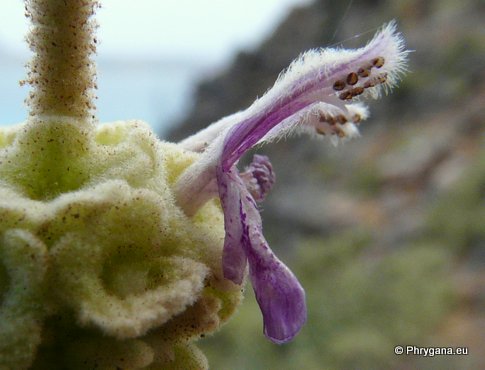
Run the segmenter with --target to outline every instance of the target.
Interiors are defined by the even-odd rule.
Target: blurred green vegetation
[[[454,187],[451,191],[441,196],[436,202],[429,216],[429,222],[430,236],[445,245],[464,254],[485,240],[485,228],[484,224],[485,216],[485,147],[481,149],[481,153],[474,162],[470,164],[466,173]]]
[[[383,185],[382,176],[376,166],[371,163],[366,163],[366,166],[357,166],[353,171],[352,178],[349,185],[349,191],[360,196],[367,197],[372,197],[378,194],[381,189]]]

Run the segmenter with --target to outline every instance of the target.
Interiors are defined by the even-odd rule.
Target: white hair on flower
[[[327,103],[328,114],[352,115],[349,111],[354,105],[344,103],[352,101],[360,96],[378,98],[382,89],[386,92],[395,85],[406,70],[406,63],[408,51],[404,50],[404,42],[402,36],[396,32],[396,22],[392,21],[383,27],[365,47],[353,50],[349,50],[338,48],[317,49],[306,52],[290,64],[288,68],[280,74],[273,87],[247,109],[222,119],[198,133],[182,141],[181,145],[189,150],[202,151],[224,130],[243,121],[247,117],[267,110],[269,105],[276,105],[303,94],[310,103],[306,107],[311,110],[312,103]],[[311,116],[310,112],[302,112],[289,120],[284,120],[259,142],[265,142],[286,136],[294,131],[312,132],[306,128],[306,123],[311,122],[301,118]],[[366,108],[357,108],[360,117],[359,122],[366,119],[368,115]],[[332,140],[337,143],[340,138],[348,138],[348,136],[339,136],[337,132]],[[339,113],[330,107],[340,108]],[[355,130],[343,130],[352,134]]]

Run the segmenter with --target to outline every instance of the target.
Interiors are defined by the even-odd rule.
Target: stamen
[[[385,63],[385,59],[382,57],[378,57],[372,60],[372,65],[377,68],[381,68],[384,64]]]
[[[359,86],[360,87],[353,88],[355,89],[350,90],[352,94],[353,97],[360,95],[364,92],[364,88]]]
[[[355,72],[351,72],[350,75],[349,73],[346,80],[349,85],[355,85],[358,81],[358,77],[356,73]]]
[[[341,80],[338,80],[334,83],[333,88],[336,91],[340,91],[344,89],[346,84],[345,83],[345,82]]]
[[[362,77],[364,78],[369,76],[370,74],[370,73],[369,69],[365,68],[359,68],[357,72],[358,76]]]
[[[377,76],[377,78],[378,82],[382,84],[387,82],[387,73],[384,73],[384,74]]]
[[[336,117],[337,122],[341,124],[345,124],[348,120],[347,119],[344,115],[341,114]]]
[[[348,90],[344,92],[339,95],[339,99],[344,100],[351,100],[353,96],[351,92]]]
[[[344,131],[340,128],[336,128],[335,131],[335,132],[339,138],[344,138],[346,136]]]
[[[326,135],[325,131],[321,128],[320,127],[316,127],[316,130],[317,134],[324,136],[326,136]]]
[[[359,86],[352,89],[348,90],[344,92],[339,95],[339,99],[344,100],[350,100],[354,97],[360,95],[364,92],[364,87],[361,87]]]
[[[317,111],[317,118],[313,127],[316,134],[323,136],[329,136],[334,145],[338,145],[338,139],[343,139],[352,138],[358,136],[358,130],[353,121],[359,121],[359,122],[367,117],[367,110],[362,104],[350,104],[345,106],[346,110],[335,110],[332,112],[325,111],[329,107],[321,107],[324,111]]]
[[[326,123],[330,125],[331,126],[336,124],[336,120],[335,119],[332,115],[323,113],[320,113],[319,120],[319,122]]]
[[[366,81],[363,86],[364,88],[365,89],[370,88],[376,86],[377,83],[376,80],[368,80],[370,81]]]

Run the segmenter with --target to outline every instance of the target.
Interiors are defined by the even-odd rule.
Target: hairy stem
[[[32,23],[31,31],[27,38],[30,48],[35,54],[33,58],[28,65],[29,69],[27,79],[23,82],[31,85],[32,89],[27,100],[31,116],[65,116],[88,121],[94,120],[95,96],[93,91],[96,87],[96,72],[94,63],[91,58],[96,49],[96,39],[94,35],[96,24],[91,17],[99,5],[97,0],[25,0],[26,13]]]

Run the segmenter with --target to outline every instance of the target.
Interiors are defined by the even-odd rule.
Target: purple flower
[[[275,182],[275,175],[271,164],[267,156],[259,155],[254,155],[252,162],[240,176],[243,180],[249,192],[256,202],[262,202],[271,189]]]
[[[354,50],[323,49],[307,52],[294,62],[269,91],[246,110],[225,118],[180,143],[185,149],[202,152],[201,158],[189,167],[179,178],[176,185],[177,201],[187,215],[193,215],[210,197],[219,196],[223,208],[226,233],[222,260],[224,276],[235,283],[242,284],[248,264],[250,279],[263,315],[265,335],[274,342],[283,343],[292,339],[298,332],[306,320],[305,293],[295,276],[272,252],[262,233],[262,224],[256,201],[262,201],[274,183],[274,174],[268,158],[263,156],[255,156],[252,164],[241,174],[236,167],[238,161],[246,151],[258,144],[282,137],[294,132],[307,132],[330,138],[333,143],[358,136],[357,125],[368,116],[367,109],[362,103],[354,103],[355,98],[362,95],[378,97],[382,86],[386,89],[394,85],[403,71],[407,53],[404,49],[401,37],[395,30],[395,25],[392,21],[380,31],[366,47]]]

